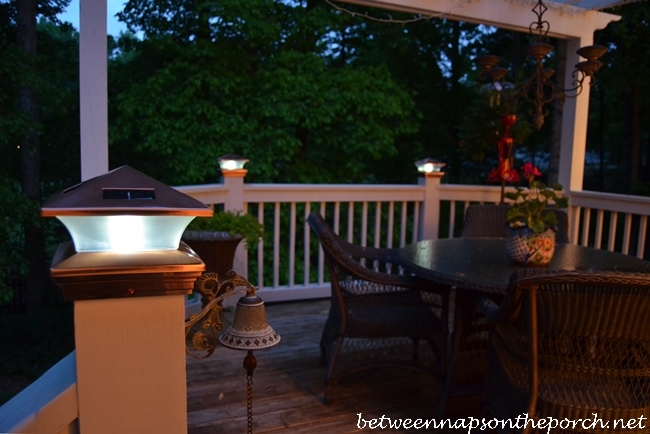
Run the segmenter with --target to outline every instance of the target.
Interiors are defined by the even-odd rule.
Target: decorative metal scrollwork
[[[219,332],[224,328],[221,319],[221,313],[223,309],[222,300],[235,295],[254,294],[257,289],[248,280],[231,270],[226,275],[226,279],[219,283],[218,273],[204,273],[197,281],[194,289],[202,294],[205,304],[200,313],[191,315],[185,324],[186,353],[194,358],[201,359],[209,357],[215,350],[217,346]]]

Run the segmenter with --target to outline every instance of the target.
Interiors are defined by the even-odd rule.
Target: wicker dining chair
[[[491,324],[484,398],[484,411],[499,419],[515,418],[526,413],[531,417],[573,421],[598,418],[610,424],[609,430],[600,429],[601,425],[568,427],[552,432],[626,432],[620,426],[615,430],[613,424],[617,419],[630,420],[650,416],[650,275],[614,272],[582,271],[557,271],[522,269],[513,275],[505,298],[499,306],[491,299],[480,299],[479,305]],[[645,423],[645,430],[634,428],[634,432],[650,432],[650,423]],[[532,425],[528,424],[525,432],[531,432]]]
[[[339,237],[318,213],[312,213],[307,221],[320,242],[329,271],[332,292],[331,305],[321,338],[321,363],[326,366],[324,403],[331,403],[331,386],[344,376],[366,369],[391,366],[401,366],[423,371],[440,380],[444,377],[448,319],[446,305],[448,301],[448,291],[446,287],[436,287],[405,272],[397,255],[397,249],[363,247],[352,244]]]
[[[507,234],[506,214],[510,204],[472,204],[467,207],[465,213],[462,234],[461,236],[467,238],[485,237],[494,238],[505,238]],[[555,212],[558,222],[556,234],[556,242],[561,243],[568,243],[568,214],[564,211],[550,207],[549,211]]]

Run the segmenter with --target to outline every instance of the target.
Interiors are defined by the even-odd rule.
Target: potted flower
[[[514,192],[507,192],[504,196],[512,202],[507,212],[507,222],[509,226],[509,234],[506,244],[507,251],[511,258],[516,262],[529,265],[545,265],[552,259],[555,245],[555,234],[558,222],[555,212],[548,208],[552,205],[558,208],[566,208],[568,204],[568,199],[559,195],[563,189],[560,184],[554,183],[549,186],[534,178],[541,176],[541,172],[530,163],[525,163],[521,169],[521,177],[528,182],[528,189],[516,187]]]
[[[256,244],[264,236],[264,227],[253,215],[237,212],[226,211],[214,213],[213,217],[207,218],[197,218],[192,221],[183,235],[183,239],[201,258],[206,263],[206,272],[215,272],[222,276],[232,269],[236,248],[243,239],[246,248],[251,245]]]

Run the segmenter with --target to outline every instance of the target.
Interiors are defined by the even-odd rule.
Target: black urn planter
[[[239,244],[242,240],[242,236],[233,236],[229,232],[221,231],[197,230],[187,230],[183,235],[182,239],[196,252],[206,265],[206,272],[213,272],[218,274],[220,280],[225,279],[226,273],[232,269],[236,250]]]

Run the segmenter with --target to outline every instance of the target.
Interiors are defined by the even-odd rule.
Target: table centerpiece
[[[559,209],[568,207],[568,199],[559,195],[564,188],[558,183],[552,183],[548,186],[536,178],[542,175],[538,168],[531,163],[525,163],[520,170],[520,177],[528,182],[528,188],[515,187],[515,191],[505,193],[505,198],[513,201],[507,211],[508,236],[506,240],[506,250],[509,257],[516,263],[532,266],[542,266],[548,264],[552,259],[555,247],[555,236],[558,223],[556,213],[548,207]]]

